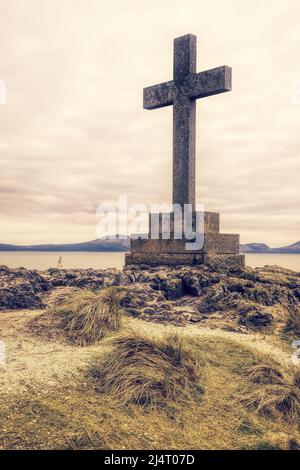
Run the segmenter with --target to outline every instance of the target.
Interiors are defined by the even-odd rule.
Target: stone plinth
[[[164,265],[172,266],[181,265],[187,265],[208,264],[211,262],[232,263],[239,267],[244,267],[244,256],[239,254],[239,235],[233,234],[224,234],[219,232],[219,213],[205,212],[201,218],[202,227],[196,227],[203,235],[203,243],[193,249],[192,241],[185,238],[178,239],[174,238],[174,221],[173,214],[157,214],[151,214],[149,220],[149,228],[156,227],[156,232],[157,238],[153,239],[149,236],[147,239],[139,238],[131,240],[131,250],[130,254],[126,254],[126,265],[136,264],[153,266]],[[170,237],[165,239],[166,222],[170,219]],[[195,213],[192,220],[196,221]]]
[[[219,255],[195,254],[166,254],[162,253],[158,254],[146,253],[132,253],[125,255],[125,262],[126,266],[134,265],[155,267],[158,266],[168,266],[172,267],[181,266],[196,266],[207,265],[216,268],[226,268],[243,269],[245,266],[245,255],[237,254],[229,255],[231,254]]]
[[[213,212],[206,212],[202,213],[192,212],[192,225],[194,230],[198,229],[203,232],[203,227],[205,233],[210,232],[215,232],[219,233],[220,229],[220,217],[219,213]],[[174,213],[152,213],[149,217],[149,233],[155,229],[161,234],[165,228],[170,227],[171,236],[174,232]],[[197,220],[203,224],[197,227]],[[183,230],[183,221],[182,223],[182,232]]]
[[[184,254],[177,253],[173,254],[163,253],[158,253],[142,252],[144,253],[134,252],[136,253],[126,254],[125,257],[125,265],[136,265],[159,266],[170,266],[187,265],[192,266],[197,264],[202,265],[204,264],[204,254],[190,254],[182,253]]]
[[[131,240],[131,253],[126,256],[126,265],[134,264],[161,265],[191,265],[208,263],[218,255],[220,263],[232,262],[241,267],[244,263],[244,257],[239,254],[239,236],[230,234],[220,234],[219,213],[208,212],[200,213],[195,211],[196,206],[195,183],[195,149],[196,127],[196,99],[227,92],[231,90],[231,67],[223,66],[197,73],[196,62],[197,53],[196,46],[197,41],[196,36],[189,34],[174,39],[173,80],[144,88],[143,105],[145,109],[151,110],[173,105],[173,214],[151,214],[149,220],[149,229],[150,237]],[[185,225],[184,221],[175,216],[177,211],[181,214],[182,209],[191,211],[192,221],[189,234],[182,229]],[[193,244],[192,236],[196,236],[197,244]],[[203,215],[198,219],[197,214]]]
[[[131,239],[131,253],[150,253],[157,254],[161,253],[180,254],[197,254],[201,253],[214,254],[239,254],[239,235],[228,234],[212,233],[207,232],[204,236],[203,247],[196,249],[187,249],[186,247],[187,243],[191,243],[191,246],[196,243],[184,239],[180,240],[172,239],[166,240],[160,239],[156,240],[148,239]]]

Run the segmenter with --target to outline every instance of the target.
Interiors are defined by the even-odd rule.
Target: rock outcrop
[[[161,267],[151,268],[128,267],[122,271],[112,269],[106,270],[52,269],[42,272],[23,269],[12,269],[2,266],[0,270],[0,309],[41,309],[49,304],[55,292],[62,293],[64,288],[67,296],[74,289],[89,289],[96,290],[112,285],[124,287],[122,303],[129,314],[149,321],[180,324],[200,322],[211,326],[243,331],[250,329],[272,327],[283,321],[285,309],[290,306],[300,308],[300,274],[280,267],[248,268],[242,269],[211,266],[166,268]]]
[[[0,309],[40,308],[44,306],[42,299],[42,294],[49,289],[49,285],[42,275],[36,271],[27,270],[26,268],[11,269],[5,266],[0,266]]]

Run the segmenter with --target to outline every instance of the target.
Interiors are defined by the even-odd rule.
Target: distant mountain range
[[[119,238],[115,239],[99,239],[87,242],[68,244],[51,244],[31,245],[21,246],[23,245],[4,244],[0,244],[0,251],[41,251],[45,252],[64,251],[68,251],[107,252],[124,252],[129,251],[130,243],[129,238]],[[275,248],[270,248],[267,244],[260,243],[240,244],[240,253],[289,253],[293,254],[300,253],[300,240],[298,242],[285,247]]]
[[[21,246],[23,245],[4,244],[0,244],[0,251],[32,251],[55,252],[59,251],[63,252],[67,251],[74,252],[82,251],[97,252],[110,252],[114,251],[118,252],[125,252],[129,250],[129,238],[122,239],[122,238],[113,239],[99,239],[87,242],[80,243],[64,244],[51,244],[31,245]]]
[[[274,248],[270,248],[268,245],[261,243],[240,244],[240,252],[243,253],[288,253],[293,254],[300,253],[300,241],[297,242],[291,245],[284,247]]]

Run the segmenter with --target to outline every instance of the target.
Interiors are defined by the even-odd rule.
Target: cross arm
[[[169,81],[160,84],[144,88],[143,93],[143,105],[144,109],[150,110],[171,105],[174,99],[175,86],[173,81]]]
[[[231,67],[226,66],[222,66],[213,69],[198,73],[194,73],[189,75],[186,79],[184,86],[184,90],[187,95],[191,98],[195,99],[230,91],[232,84],[232,71]]]

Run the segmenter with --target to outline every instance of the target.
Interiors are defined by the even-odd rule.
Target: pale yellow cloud
[[[131,201],[146,203],[168,202],[171,197],[172,137],[172,109],[168,108],[148,112],[142,109],[142,88],[172,78],[172,38],[191,32],[198,36],[198,71],[225,64],[233,66],[233,89],[231,93],[200,100],[197,105],[197,196],[207,209],[221,211],[224,231],[241,233],[242,242],[263,241],[274,246],[300,240],[299,191],[300,105],[295,98],[293,83],[300,81],[300,64],[298,60],[300,4],[298,0],[247,1],[243,0],[154,0],[150,2],[142,0],[10,0],[0,0],[0,39],[2,46],[0,64],[0,77],[7,85],[7,104],[0,106],[0,204],[1,242],[26,243],[79,241],[95,238],[96,223],[95,208],[105,199],[115,199],[126,193]]]

